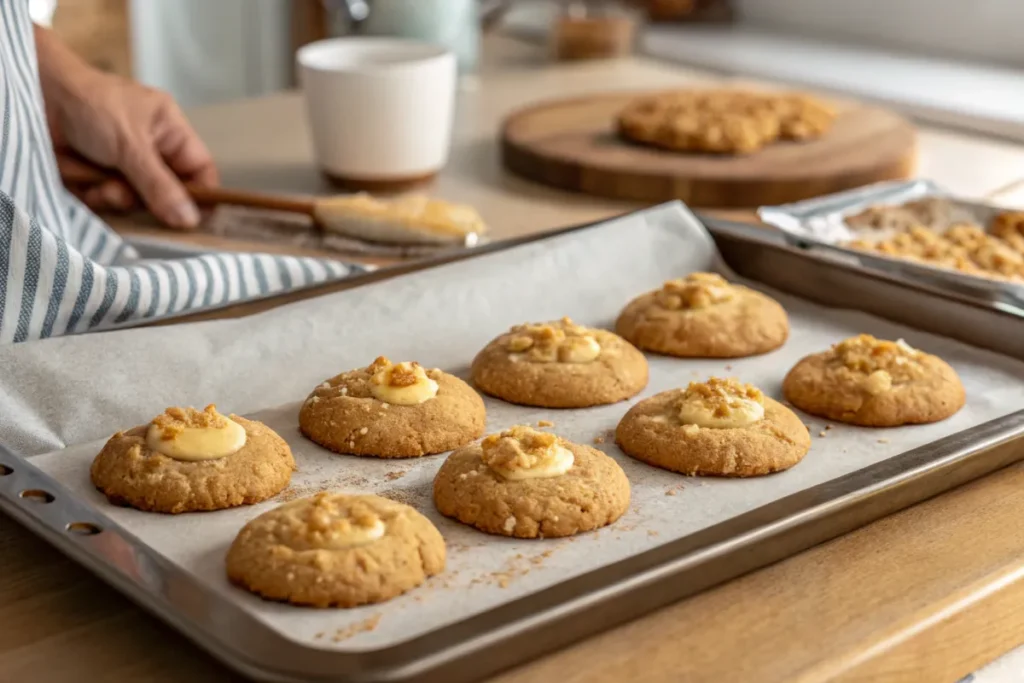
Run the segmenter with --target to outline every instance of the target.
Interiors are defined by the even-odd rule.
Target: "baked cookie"
[[[512,403],[551,408],[579,408],[614,403],[629,398],[642,390],[648,382],[648,365],[642,353],[620,337],[608,331],[578,326],[567,317],[558,321],[515,326],[489,343],[475,358],[472,365],[472,380],[478,388],[488,394]]]
[[[806,412],[833,420],[862,426],[887,427],[940,421],[954,415],[965,403],[965,391],[957,374],[946,362],[936,356],[914,349],[901,340],[895,342],[879,340],[870,335],[862,334],[834,345],[830,350],[805,357],[790,370],[783,383],[783,395],[793,405]]]
[[[779,303],[764,294],[740,285],[730,284],[718,274],[697,272],[683,278],[666,282],[661,289],[646,293],[631,301],[620,314],[616,324],[616,332],[639,348],[671,356],[730,358],[762,354],[780,347],[788,339],[789,329],[786,312]]]
[[[302,433],[316,443],[338,453],[388,458],[413,457],[444,452],[465,444],[483,435],[485,420],[485,407],[479,395],[459,378],[436,369],[425,370],[416,362],[391,363],[387,358],[378,357],[370,366],[346,372],[326,380],[313,391],[300,409],[299,424]]]
[[[811,442],[807,428],[793,412],[752,386],[729,379],[710,378],[707,382],[692,382],[688,388],[662,392],[635,405],[620,421],[616,430],[616,441],[626,454],[655,466],[689,475],[708,475],[734,477],[758,476],[787,469],[798,463],[808,452]]]
[[[515,427],[458,450],[447,458],[434,479],[434,501],[440,513],[488,533],[522,538],[563,537],[611,524],[628,509],[631,487],[622,469],[612,458],[591,447],[570,442],[549,433],[540,432],[525,426]]]
[[[444,539],[430,521],[410,506],[373,495],[347,495],[324,492],[284,504],[258,516],[243,527],[227,553],[226,570],[230,581],[266,599],[319,607],[349,607],[385,601],[420,585],[429,577],[444,571],[446,553]]]
[[[749,154],[779,140],[805,141],[819,137],[827,132],[834,122],[835,114],[830,108],[813,98],[796,94],[777,94],[732,90],[695,90],[649,95],[635,99],[618,115],[617,124],[620,135],[628,140],[675,151],[726,154]]]
[[[150,423],[113,435],[93,461],[91,468],[91,481],[113,504],[133,507],[140,510],[173,514],[186,512],[215,510],[260,502],[281,492],[289,483],[295,464],[290,448],[282,438],[260,422],[247,420],[236,415],[224,416],[211,404],[202,411],[177,407],[169,408]]]

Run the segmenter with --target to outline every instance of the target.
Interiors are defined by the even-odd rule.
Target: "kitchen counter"
[[[955,681],[1024,641],[1024,525],[1019,524],[1024,502],[1024,465],[1011,467],[779,563],[501,675],[502,683],[661,681]],[[97,680],[222,681],[232,676],[213,660],[7,518],[0,515],[0,665],[4,680],[67,681]],[[476,205],[500,239],[606,218],[637,206],[558,192],[509,176],[500,169],[494,138],[500,121],[509,111],[532,100],[619,88],[641,89],[721,81],[712,74],[642,59],[548,67],[536,48],[502,39],[489,39],[482,73],[462,88],[453,160],[431,191],[439,196]],[[256,189],[330,193],[313,166],[299,96],[290,93],[188,112],[221,165],[225,185]],[[1024,146],[925,127],[920,133],[920,173],[965,196],[1020,197],[1024,178]],[[155,233],[150,226],[121,220],[116,224],[125,233],[151,235],[211,247],[233,246],[214,236]]]

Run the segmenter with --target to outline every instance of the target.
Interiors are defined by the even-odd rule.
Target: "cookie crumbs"
[[[648,537],[655,537],[659,535],[659,532],[655,530],[648,530],[647,533]]]
[[[385,478],[390,481],[396,480],[406,475],[406,471],[403,470],[388,472],[385,474]]]
[[[358,622],[347,627],[338,629],[332,637],[332,641],[336,643],[350,638],[361,633],[374,631],[377,627],[382,618],[382,614],[376,614],[360,622]]]
[[[666,497],[667,496],[675,496],[676,494],[676,490],[674,489],[670,489],[665,492]]]
[[[725,365],[724,367],[726,371],[731,371],[732,369],[732,365]]]
[[[597,445],[605,443],[605,437],[601,435],[593,438],[593,442],[596,446]]]
[[[834,427],[830,424],[828,424],[823,428],[827,431],[831,430]]]
[[[890,440],[886,438],[881,438],[876,441],[881,444],[886,444],[890,442]]]
[[[540,420],[536,423],[538,427],[553,427],[554,423],[548,420]]]
[[[825,430],[823,430],[819,432],[819,437],[824,437],[827,435],[827,431]]]
[[[322,639],[325,635],[325,633],[323,632],[319,632],[315,636],[314,635],[315,639]]]

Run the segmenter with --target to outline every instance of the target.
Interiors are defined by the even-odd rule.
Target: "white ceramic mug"
[[[447,164],[451,142],[457,75],[456,59],[449,50],[426,43],[400,39],[359,37],[327,39],[300,48],[297,56],[316,158],[323,171],[329,176],[345,184],[372,188],[376,184],[398,186],[430,178]]]

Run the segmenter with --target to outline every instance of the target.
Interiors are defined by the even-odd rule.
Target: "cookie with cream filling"
[[[429,577],[443,572],[446,556],[444,540],[432,523],[410,506],[373,495],[347,495],[325,492],[286,503],[260,515],[244,526],[229,549],[226,560],[227,575],[231,582],[266,599],[318,607],[351,607],[388,600],[421,584]]]
[[[440,513],[488,533],[523,538],[568,536],[610,524],[627,512],[630,498],[630,486],[625,474],[615,460],[598,450],[523,426],[516,426],[458,450],[447,458],[434,479],[434,502]]]
[[[472,379],[475,385],[486,393],[511,403],[552,408],[579,408],[613,403],[624,400],[640,392],[648,382],[648,366],[645,358],[635,347],[617,335],[607,331],[577,325],[567,317],[558,321],[518,325],[491,341],[475,358],[472,365]]]
[[[394,363],[380,356],[371,365],[337,375],[317,386],[302,405],[299,415],[299,426],[303,434],[318,444],[338,453],[389,458],[414,457],[444,452],[463,445],[482,435],[486,416],[483,402],[479,395],[461,379],[437,369],[425,369],[416,362]]]
[[[234,415],[221,415],[212,404],[201,411],[191,408],[171,407],[148,423],[113,435],[93,461],[90,472],[93,484],[113,503],[152,512],[173,513],[216,510],[259,502],[277,494],[288,485],[295,465],[290,449],[283,439],[266,425]]]
[[[889,341],[862,334],[840,342],[827,351],[805,357],[790,370],[783,383],[783,395],[796,407],[811,414],[850,424],[875,427],[887,427],[940,421],[953,415],[964,405],[966,398],[964,388],[955,370],[939,357],[913,348],[901,340]]]
[[[616,430],[616,442],[628,455],[655,466],[689,475],[707,475],[737,477],[758,476],[787,469],[798,463],[808,452],[811,442],[807,428],[791,410],[763,394],[758,388],[729,379],[712,378],[705,382],[693,382],[686,388],[662,392],[635,405],[620,421]]]
[[[630,302],[621,313],[616,324],[617,333],[641,349],[672,356],[730,358],[763,354],[784,345],[789,333],[788,317],[780,304],[766,295],[744,286],[730,283],[716,273],[697,272],[682,278],[666,282],[661,288],[642,295]]]

